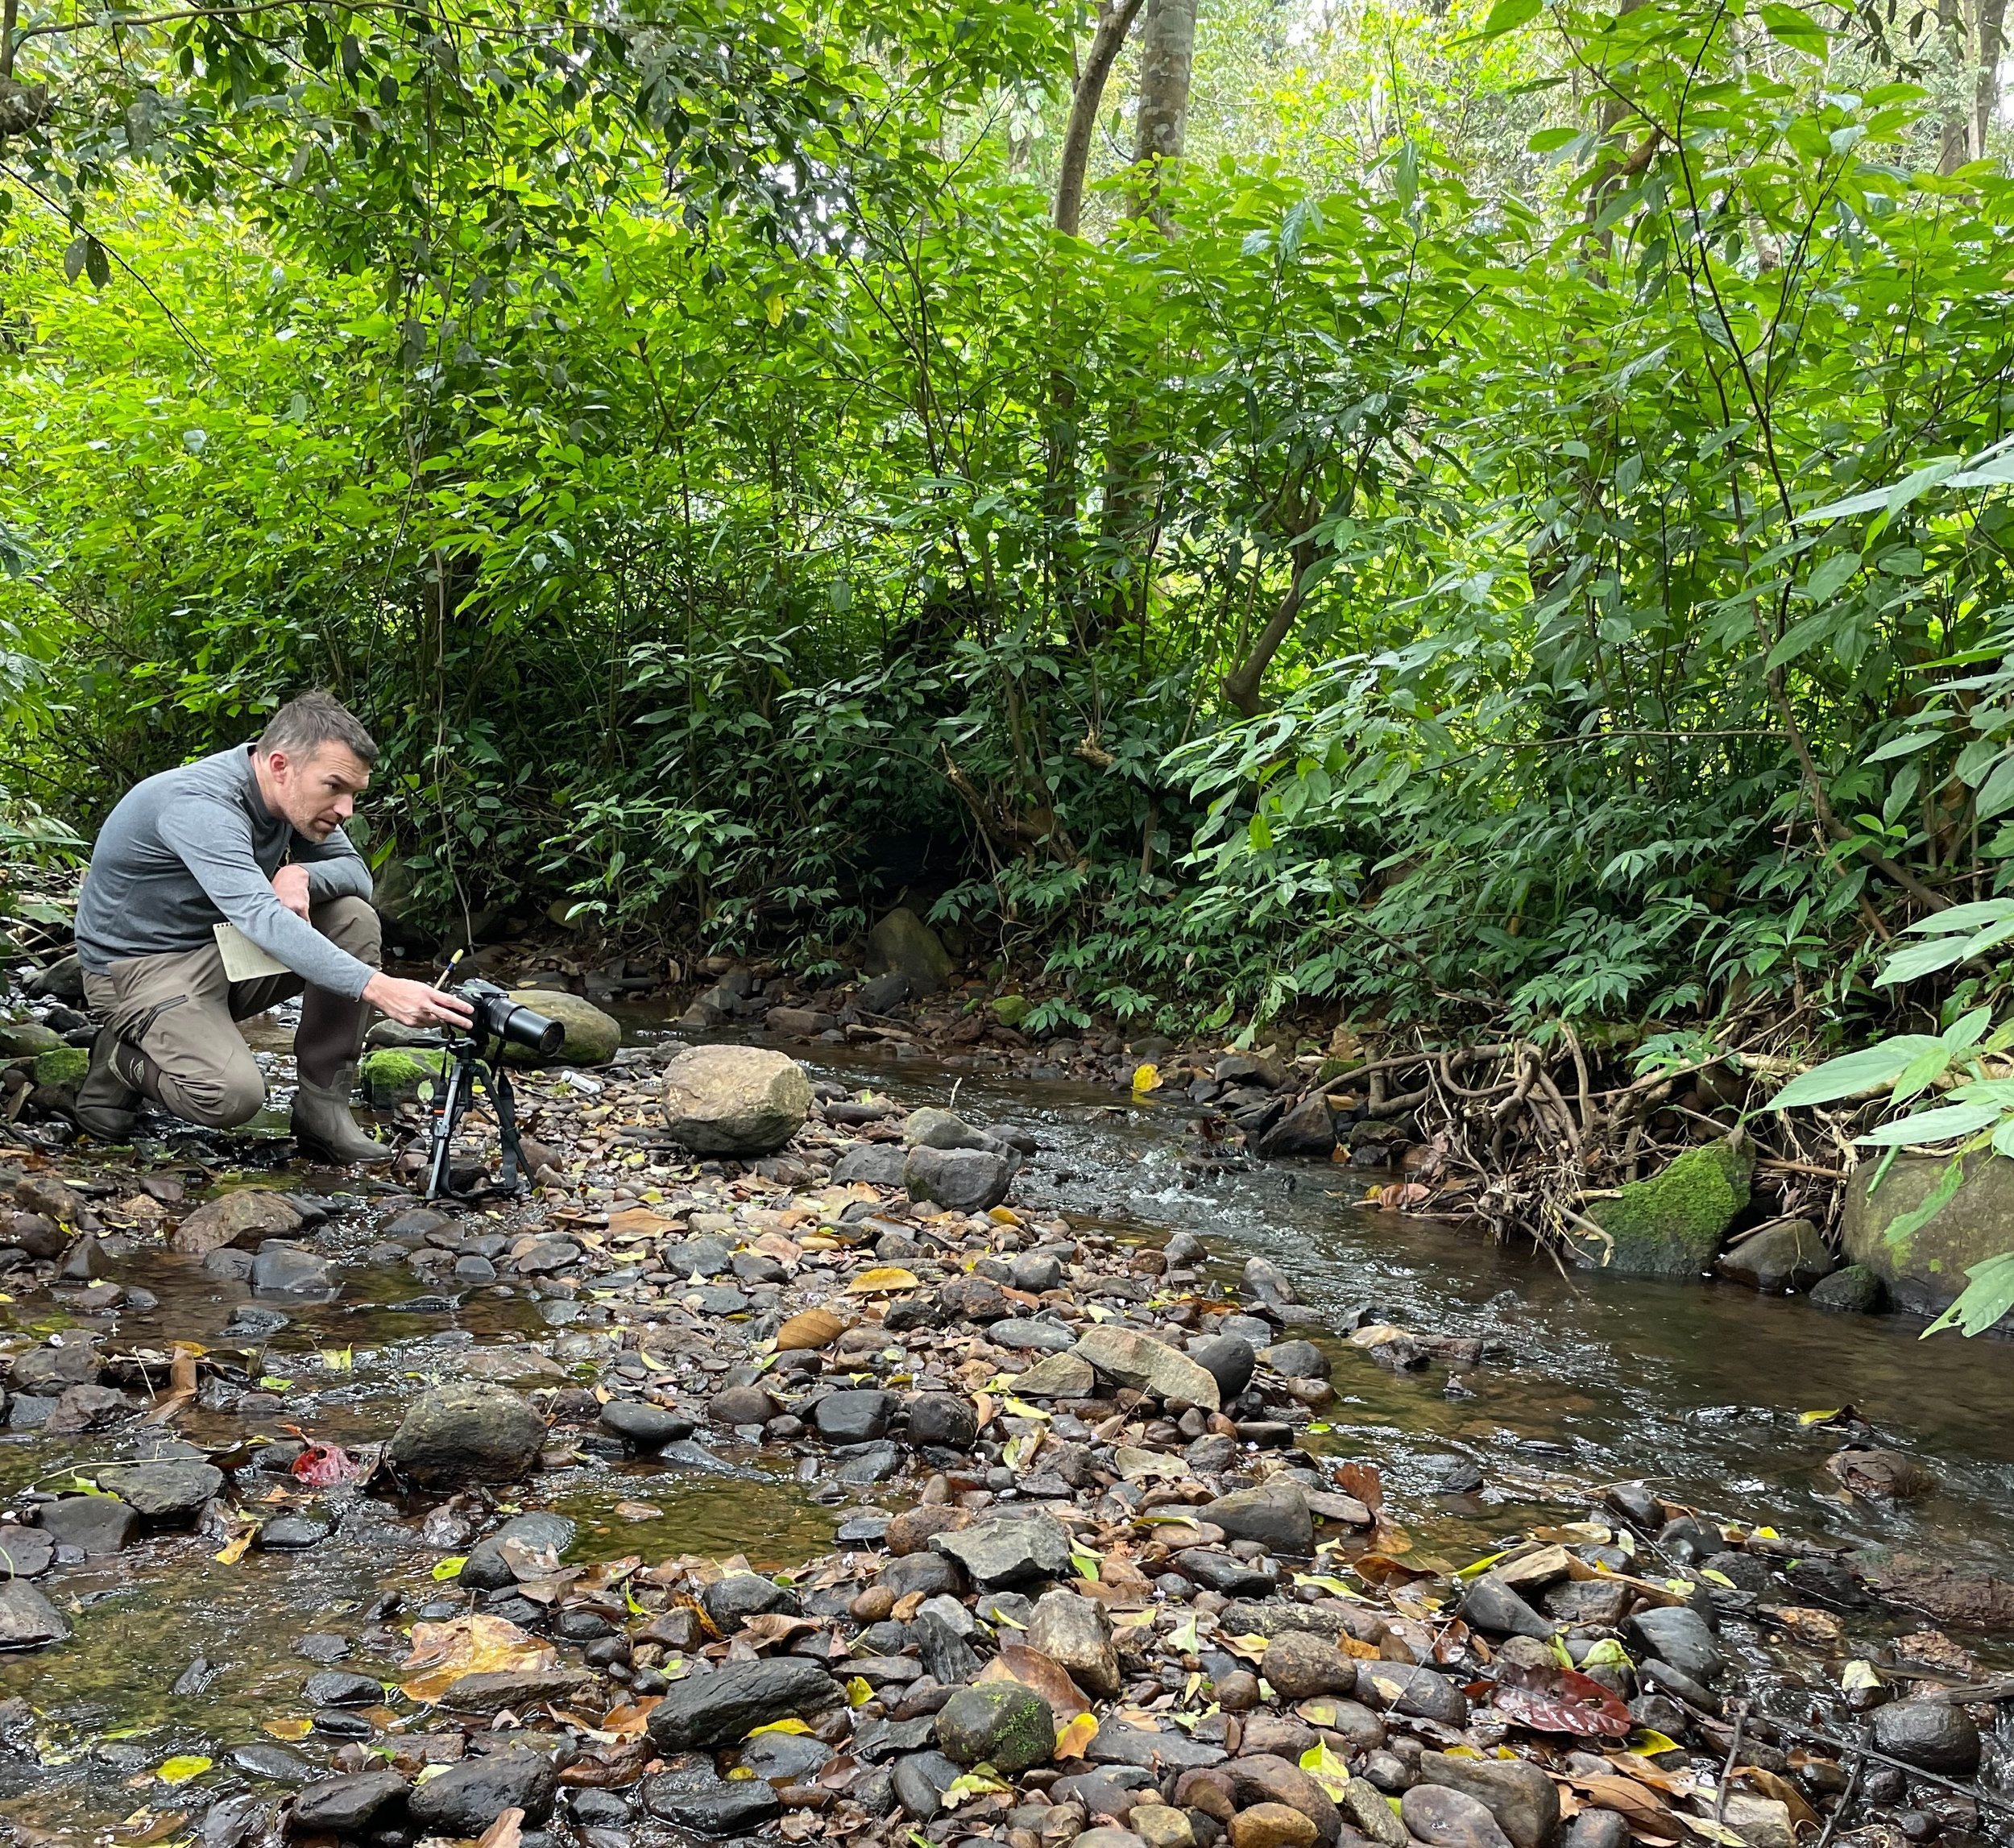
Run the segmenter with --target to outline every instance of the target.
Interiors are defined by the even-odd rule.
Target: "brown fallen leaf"
[[[1740,1766],[1734,1771],[1731,1781],[1748,1785],[1768,1798],[1784,1803],[1790,1812],[1793,1829],[1818,1828],[1821,1820],[1793,1782],[1776,1772],[1754,1766]]]
[[[1088,1709],[1088,1703],[1065,1669],[1052,1658],[1022,1643],[1003,1643],[996,1655],[976,1679],[978,1682],[1011,1680],[1036,1692],[1050,1705],[1059,1730]]]
[[[1609,1809],[1622,1816],[1633,1831],[1659,1841],[1674,1842],[1681,1839],[1685,1829],[1657,1796],[1631,1778],[1622,1775],[1572,1778],[1569,1781],[1596,1807]]]
[[[512,1807],[501,1811],[477,1841],[476,1848],[521,1848],[522,1829],[524,1813],[521,1808]]]
[[[412,1653],[401,1666],[401,1688],[409,1699],[426,1704],[437,1700],[456,1680],[466,1674],[499,1672],[527,1672],[552,1668],[558,1662],[557,1649],[504,1619],[480,1612],[444,1623],[416,1623],[412,1630]]]

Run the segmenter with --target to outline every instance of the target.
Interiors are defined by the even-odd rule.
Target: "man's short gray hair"
[[[295,697],[277,709],[259,739],[257,748],[262,756],[278,752],[310,756],[323,744],[334,742],[348,750],[367,767],[375,764],[379,748],[362,723],[326,690],[315,690]]]

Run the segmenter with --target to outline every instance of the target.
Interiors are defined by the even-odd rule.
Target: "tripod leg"
[[[441,1197],[449,1191],[450,1164],[453,1136],[466,1104],[470,1067],[467,1059],[458,1059],[452,1070],[434,1123],[428,1184],[425,1197],[430,1201]]]

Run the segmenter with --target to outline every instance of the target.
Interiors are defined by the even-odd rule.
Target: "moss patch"
[[[89,1071],[89,1055],[88,1049],[65,1047],[41,1052],[35,1059],[34,1066],[35,1079],[38,1087],[50,1088],[67,1085],[74,1086],[82,1080]]]
[[[1614,1241],[1610,1254],[1593,1237],[1577,1238],[1573,1246],[1581,1262],[1627,1276],[1691,1278],[1710,1270],[1725,1229],[1749,1201],[1754,1145],[1746,1137],[1731,1137],[1687,1151],[1655,1177],[1624,1187],[1617,1198],[1591,1204],[1588,1214]]]
[[[450,1060],[445,1049],[382,1048],[367,1054],[359,1067],[359,1083],[365,1103],[371,1108],[385,1108],[421,1099],[422,1086],[436,1086],[446,1076]]]
[[[1030,1011],[1031,1003],[1024,995],[1011,994],[996,997],[990,1005],[998,1023],[1011,1029],[1018,1027]]]

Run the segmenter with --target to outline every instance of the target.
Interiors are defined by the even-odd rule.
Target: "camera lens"
[[[564,1042],[566,1031],[563,1024],[524,1006],[512,1006],[500,1021],[500,1038],[534,1049],[548,1057],[558,1052]]]

